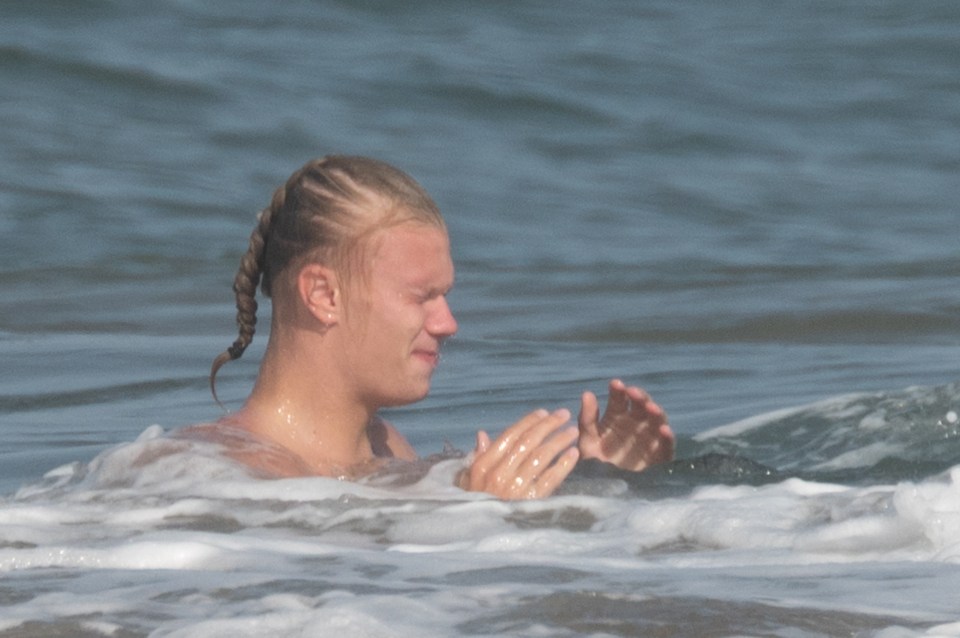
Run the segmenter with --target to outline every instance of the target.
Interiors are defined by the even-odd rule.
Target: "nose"
[[[435,300],[430,312],[425,328],[433,336],[440,338],[452,336],[457,332],[458,326],[457,322],[453,315],[445,296],[440,296]]]

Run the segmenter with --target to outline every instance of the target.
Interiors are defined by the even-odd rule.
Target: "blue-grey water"
[[[450,636],[960,636],[960,2],[925,0],[754,2],[305,2],[0,0],[0,413],[0,636]],[[534,407],[576,407],[581,390],[603,391],[611,375],[642,385],[667,409],[679,438],[678,463],[626,482],[595,481],[538,503],[503,503],[450,488],[451,460],[413,486],[357,485],[322,478],[256,482],[210,450],[172,448],[162,433],[219,416],[206,384],[210,361],[234,339],[232,277],[257,212],[287,175],[309,158],[335,152],[373,155],[409,171],[434,195],[450,226],[458,280],[451,301],[460,323],[426,401],[388,414],[425,457],[449,444],[467,450],[478,427],[497,431]],[[263,328],[246,356],[220,373],[220,396],[235,409],[251,386],[268,323],[265,303]]]

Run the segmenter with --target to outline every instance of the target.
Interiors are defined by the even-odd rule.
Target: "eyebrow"
[[[428,296],[428,297],[445,296],[453,289],[453,284],[447,287],[442,287],[431,285],[420,285],[414,284],[409,287]]]

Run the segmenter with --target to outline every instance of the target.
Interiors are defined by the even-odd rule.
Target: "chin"
[[[394,407],[406,405],[420,401],[424,399],[428,396],[430,388],[430,383],[421,388],[410,388],[405,392],[396,394],[385,398],[381,403],[385,407]]]

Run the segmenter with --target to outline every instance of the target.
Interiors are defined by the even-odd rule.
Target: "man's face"
[[[407,404],[424,398],[428,393],[432,374],[437,364],[442,341],[456,332],[458,326],[445,299],[454,283],[454,271],[447,234],[442,228],[411,222],[385,229],[371,237],[369,269],[365,277],[355,279],[348,308],[347,327],[350,331],[351,368],[356,376],[361,399],[376,407]]]

